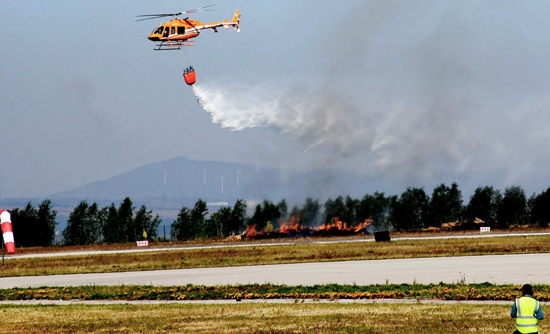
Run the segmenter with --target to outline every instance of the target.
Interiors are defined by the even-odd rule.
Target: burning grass
[[[249,247],[227,247],[207,249],[179,249],[155,252],[110,254],[102,254],[82,256],[49,257],[41,258],[7,258],[0,274],[1,277],[40,275],[113,272],[214,267],[310,262],[360,260],[452,256],[503,254],[550,253],[550,235],[539,235],[537,236],[419,240],[402,240],[385,243],[366,242],[340,243],[297,243],[289,245],[264,246],[260,244]]]
[[[378,303],[374,304],[304,303],[293,304],[246,304],[212,305],[165,304],[157,305],[98,305],[40,306],[0,305],[0,313],[2,321],[2,331],[14,333],[45,333],[64,332],[79,333],[98,332],[151,333],[348,333],[465,333],[473,332],[490,333],[508,333],[514,330],[514,321],[509,317],[510,305],[424,304],[392,304]],[[542,321],[539,326],[541,332],[546,332],[549,327],[547,321]]]
[[[338,217],[334,217],[331,223],[322,225],[315,227],[304,227],[300,225],[300,218],[298,217],[292,216],[288,224],[282,220],[280,223],[280,228],[274,231],[266,231],[256,232],[256,225],[248,226],[245,237],[257,240],[268,239],[284,238],[300,236],[301,237],[316,237],[364,235],[367,227],[371,225],[373,221],[372,219],[367,219],[362,223],[360,223],[356,226],[350,226],[346,223],[341,221]]]

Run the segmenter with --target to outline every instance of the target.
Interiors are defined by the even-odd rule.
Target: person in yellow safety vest
[[[538,321],[543,319],[544,317],[540,304],[533,296],[533,288],[529,283],[522,286],[522,297],[516,299],[512,307],[511,314],[510,312],[511,317],[516,319],[516,329],[514,334],[538,334]]]

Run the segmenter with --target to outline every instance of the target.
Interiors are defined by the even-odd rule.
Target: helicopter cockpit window
[[[164,31],[164,32],[163,36],[166,37],[168,37],[169,33],[170,27],[166,27]]]
[[[176,27],[172,27],[171,29],[171,33],[172,35],[176,33]]]
[[[162,34],[163,28],[164,27],[157,27],[159,28],[155,28],[152,33],[153,34]]]
[[[185,34],[185,27],[182,26],[178,26],[177,33],[181,35]]]

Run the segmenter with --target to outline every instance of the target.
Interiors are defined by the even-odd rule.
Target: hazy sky
[[[230,19],[237,8],[242,12],[241,34],[232,30],[204,31],[186,53],[197,72],[197,85],[210,107],[211,115],[199,106],[191,89],[183,82],[182,69],[189,65],[184,52],[155,52],[146,37],[161,20],[134,23],[135,15],[180,11],[210,4],[198,1],[14,1],[0,0],[0,28],[3,33],[0,45],[0,119],[3,127],[0,137],[0,197],[44,196],[116,175],[145,164],[182,156],[192,159],[230,161],[289,168],[345,168],[374,175],[392,173],[427,177],[447,173],[506,171],[508,184],[531,185],[533,191],[545,190],[550,184],[535,184],[539,175],[549,175],[550,73],[550,1],[414,1],[243,0],[218,2],[213,12],[194,14],[191,18],[205,22]]]

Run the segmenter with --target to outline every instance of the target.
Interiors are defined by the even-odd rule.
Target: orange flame
[[[249,225],[246,233],[246,237],[255,237],[257,235],[256,228],[256,224],[250,226]]]
[[[290,222],[288,226],[286,222],[280,220],[280,229],[275,232],[283,233],[287,233],[290,231],[298,231],[300,227],[300,218],[295,216],[291,216]]]
[[[314,230],[328,230],[334,228],[340,230],[349,230],[347,227],[347,223],[343,223],[339,218],[340,217],[333,217],[331,221],[332,223],[322,225],[317,228],[314,228]]]
[[[363,223],[359,223],[354,229],[355,232],[359,232],[363,229],[364,229],[372,223],[373,221],[372,217],[365,219]]]
[[[256,230],[256,225],[248,226],[246,237],[252,237],[261,236],[268,237],[272,234],[287,234],[292,231],[309,235],[313,232],[326,231],[332,230],[347,231],[351,234],[363,234],[366,227],[372,224],[373,221],[372,216],[355,226],[348,227],[348,223],[341,221],[339,217],[332,218],[331,223],[324,224],[317,227],[308,228],[310,227],[302,228],[300,225],[300,215],[290,217],[290,222],[280,221],[280,226],[279,230],[258,232]]]

